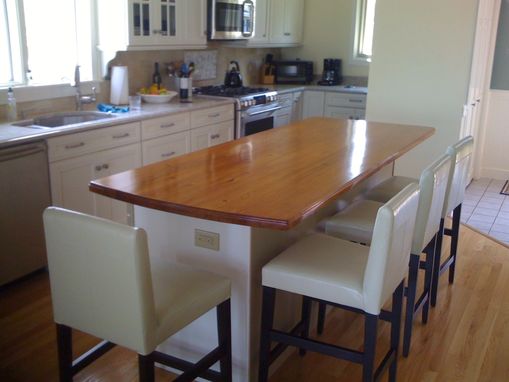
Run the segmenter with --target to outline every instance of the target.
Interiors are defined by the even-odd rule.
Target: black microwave
[[[275,61],[275,83],[280,84],[310,84],[313,80],[313,61],[308,61],[295,60],[293,61]]]

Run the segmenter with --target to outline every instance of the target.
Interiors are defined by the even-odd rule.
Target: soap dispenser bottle
[[[8,89],[7,96],[7,117],[8,121],[16,121],[17,119],[17,108],[16,101],[13,90],[10,86]]]

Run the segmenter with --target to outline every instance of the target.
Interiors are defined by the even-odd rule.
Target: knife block
[[[262,66],[261,77],[261,83],[269,85],[270,84],[274,84],[275,80],[274,70],[274,66],[270,64],[266,64]]]

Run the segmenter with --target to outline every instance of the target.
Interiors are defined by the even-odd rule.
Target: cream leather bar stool
[[[44,213],[44,221],[54,318],[56,322],[60,381],[71,381],[74,375],[117,344],[138,352],[140,381],[154,381],[154,361],[184,371],[175,381],[191,381],[199,376],[212,380],[231,381],[230,286],[230,281],[222,277],[175,264],[149,259],[146,233],[143,229],[130,227],[80,213],[49,206]],[[217,305],[218,346],[195,364],[155,351],[157,345]],[[106,340],[75,360],[72,361],[72,328]],[[220,373],[209,368],[219,360]]]
[[[431,293],[431,306],[435,306],[437,301],[438,287],[439,277],[449,268],[449,282],[451,285],[454,281],[459,233],[462,203],[465,195],[465,191],[469,181],[468,176],[473,147],[473,138],[469,136],[447,148],[447,153],[451,156],[452,162],[449,184],[441,220],[434,263]],[[442,264],[441,260],[442,242],[444,234],[451,237],[450,249],[449,256]],[[450,215],[452,211],[452,227],[444,229],[445,217]]]
[[[424,324],[428,320],[433,264],[435,247],[440,226],[440,221],[447,189],[451,164],[451,159],[450,155],[445,154],[422,171],[419,183],[420,189],[419,205],[412,246],[412,250],[410,258],[406,294],[407,300],[403,346],[403,355],[408,357],[411,341],[413,316],[422,309],[422,320]],[[370,200],[359,200],[332,217],[325,220],[325,230],[326,234],[348,240],[357,241],[373,246],[372,241],[376,212],[383,204],[379,202]],[[418,272],[420,268],[425,270],[424,287],[421,295],[416,299]],[[323,329],[325,310],[325,306],[321,303],[319,309],[318,330],[319,334]],[[421,263],[420,258],[421,253],[426,253],[426,260]]]
[[[269,365],[286,346],[295,346],[300,348],[302,352],[309,350],[344,359],[363,365],[363,381],[377,380],[385,369],[389,366],[389,380],[395,381],[396,377],[403,293],[403,283],[407,270],[418,203],[419,188],[416,183],[407,187],[379,209],[376,219],[371,247],[365,246],[318,233],[305,237],[284,251],[262,268],[263,297],[260,356],[259,381],[267,381]],[[365,325],[364,352],[362,352],[308,339],[310,304],[314,299],[365,315]],[[273,323],[276,289],[303,295],[302,320],[289,334],[273,329]],[[391,335],[390,348],[377,370],[374,365],[377,334],[377,322],[379,318],[391,322]],[[392,312],[384,311],[382,306],[392,296]],[[271,351],[272,341],[280,343]]]

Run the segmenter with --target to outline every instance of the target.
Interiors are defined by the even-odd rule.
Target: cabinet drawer
[[[293,93],[288,93],[286,94],[282,94],[277,96],[278,101],[281,107],[291,107],[293,103],[294,97]]]
[[[191,114],[191,127],[194,128],[213,124],[230,120],[234,118],[233,114],[234,110],[234,104],[230,104],[219,107],[210,108],[193,112]]]
[[[189,113],[180,113],[172,115],[141,121],[142,131],[142,140],[149,139],[175,133],[187,130],[189,130],[190,126],[190,117]]]
[[[344,119],[363,119],[365,114],[364,109],[358,109],[342,107],[330,106],[326,106],[324,116],[326,117]]]
[[[144,141],[142,144],[143,165],[146,165],[179,156],[190,152],[190,131],[186,131],[180,133],[172,134],[161,138]]]
[[[233,121],[229,121],[211,126],[207,126],[192,130],[191,131],[191,150],[194,151],[205,148],[210,147],[229,141],[233,139]]]
[[[325,102],[326,106],[336,106],[354,108],[360,108],[364,109],[366,106],[366,95],[360,94],[349,94],[343,93],[327,92]]]
[[[140,122],[131,123],[104,128],[52,138],[48,139],[48,156],[50,162],[94,152],[138,142],[140,141]]]

